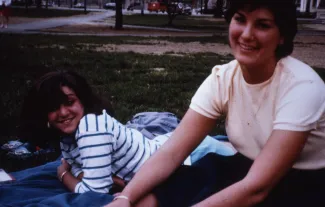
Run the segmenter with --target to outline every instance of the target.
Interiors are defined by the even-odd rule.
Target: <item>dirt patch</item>
[[[60,27],[45,29],[41,31],[48,32],[73,33],[80,33],[108,35],[113,35],[117,36],[117,35],[144,36],[191,36],[202,35],[202,33],[194,32],[172,31],[157,28],[153,29],[143,28],[134,28],[124,27],[123,29],[119,30],[115,30],[113,26],[105,24],[101,24],[97,23],[98,24],[91,23],[93,24],[83,24],[69,25]],[[211,35],[210,33],[206,33],[206,35]]]
[[[221,55],[227,55],[231,53],[231,51],[228,45],[215,43],[203,44],[198,42],[182,43],[177,43],[165,41],[161,42],[156,45],[151,45],[123,44],[119,45],[109,44],[101,45],[93,48],[95,51],[116,52],[128,52],[130,51],[138,53],[147,54],[154,54],[159,55],[167,53],[173,54],[182,53],[180,54],[199,53],[208,52],[215,53]]]

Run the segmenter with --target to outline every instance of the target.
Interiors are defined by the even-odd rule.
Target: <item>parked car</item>
[[[141,3],[139,2],[134,2],[130,4],[127,8],[128,11],[133,11],[135,9],[141,9]]]
[[[84,3],[80,2],[78,3],[77,3],[72,7],[77,8],[84,8],[84,6],[85,8]]]
[[[160,11],[163,13],[167,11],[167,7],[165,3],[161,0],[159,0],[157,1],[149,2],[148,5],[148,11],[151,12],[156,12],[158,13]]]
[[[192,9],[191,5],[187,4],[185,4],[182,11],[182,14],[187,15],[191,15],[192,13]]]
[[[111,0],[111,1],[104,4],[103,8],[106,9],[110,9],[115,10],[116,8],[116,4],[115,0]]]
[[[171,13],[175,13],[182,14],[184,5],[182,4],[184,3],[178,2],[172,2],[168,5],[171,12]]]
[[[181,2],[170,2],[172,3],[168,6],[170,6],[171,12],[180,14],[181,15],[191,15],[192,13],[192,7],[188,4],[184,4]]]

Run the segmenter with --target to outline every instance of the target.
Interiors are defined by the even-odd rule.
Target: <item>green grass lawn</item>
[[[86,77],[96,91],[112,101],[116,114],[117,119],[124,122],[130,119],[132,115],[144,111],[169,111],[175,113],[181,118],[188,107],[191,98],[200,84],[210,72],[213,65],[232,59],[230,58],[208,53],[181,56],[165,55],[145,55],[133,53],[119,53],[97,52],[84,48],[79,43],[94,43],[98,44],[110,42],[119,44],[120,42],[133,44],[137,41],[143,40],[143,38],[127,37],[122,38],[92,37],[52,36],[30,35],[2,35],[0,41],[1,46],[0,57],[1,67],[0,74],[1,102],[0,125],[4,128],[0,131],[3,142],[7,138],[15,136],[21,106],[28,89],[36,78],[47,72],[60,69],[74,70]],[[164,68],[164,71],[157,71],[153,68]]]
[[[34,8],[30,8],[27,10],[24,8],[12,8],[11,11],[11,16],[15,17],[19,17],[38,18],[44,18],[63,17],[69,17],[69,16],[85,14],[84,11],[78,10],[66,10],[50,9],[46,9],[44,8],[40,9]]]

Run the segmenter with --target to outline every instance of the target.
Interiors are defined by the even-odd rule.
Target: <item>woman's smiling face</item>
[[[258,8],[250,12],[248,9],[242,10],[237,11],[232,18],[230,23],[229,32],[229,39],[230,45],[232,49],[233,54],[238,62],[243,66],[248,67],[262,67],[265,65],[276,62],[276,58],[275,51],[278,45],[283,43],[283,39],[280,34],[279,29],[274,20],[274,15],[268,9],[264,8]]]
[[[67,96],[67,101],[59,106],[59,108],[55,109],[55,110],[48,113],[48,119],[50,126],[60,131],[61,133],[66,134],[71,134],[75,132],[79,124],[79,122],[84,115],[84,107],[75,93],[72,89],[66,86],[62,86],[61,89],[63,93]]]

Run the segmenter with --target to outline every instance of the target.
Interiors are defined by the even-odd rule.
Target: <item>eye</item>
[[[245,21],[245,17],[241,16],[236,14],[237,15],[233,15],[235,16],[233,17],[236,22],[239,23],[244,23]]]
[[[257,23],[257,27],[263,29],[268,29],[272,27],[272,26],[266,23]]]
[[[65,105],[70,106],[74,104],[75,100],[71,99],[70,99],[66,101]]]

